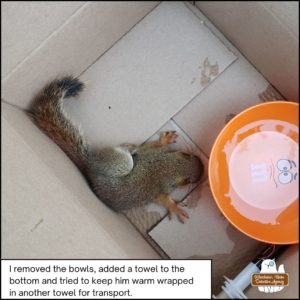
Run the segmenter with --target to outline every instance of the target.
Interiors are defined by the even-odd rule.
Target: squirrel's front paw
[[[137,152],[138,148],[139,147],[133,144],[125,143],[124,143],[119,146],[129,151],[131,155],[132,154],[135,154]]]
[[[184,223],[185,219],[189,218],[188,214],[185,211],[180,203],[174,203],[174,205],[170,207],[169,208],[169,214],[168,212],[169,219],[171,219],[173,214],[173,213],[177,215],[178,219],[181,223]]]
[[[164,145],[175,143],[178,136],[179,135],[175,132],[177,131],[169,131],[161,133],[160,138],[160,142],[163,146]]]

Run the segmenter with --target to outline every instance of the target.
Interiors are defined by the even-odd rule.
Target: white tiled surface
[[[187,132],[201,149],[208,155],[217,136],[226,123],[226,119],[229,114],[237,114],[249,106],[254,105],[260,102],[259,94],[265,91],[269,84],[244,58],[240,58],[235,62],[206,89],[197,96],[193,101],[177,114],[174,116],[174,120]]]
[[[211,1],[196,1],[196,4],[202,11],[226,36],[261,73],[288,99],[292,101],[298,101],[299,97],[299,36],[299,1]]]
[[[116,42],[120,38],[157,5],[159,2],[151,1],[140,2],[122,1],[118,2],[100,1],[87,2],[87,3],[81,7],[55,31],[36,48],[11,72],[4,78],[2,78],[2,96],[7,102],[18,106],[22,108],[27,108],[32,98],[36,93],[45,83],[59,75],[64,74],[71,74],[78,75],[86,69]],[[1,28],[10,35],[10,27]]]
[[[13,69],[19,63],[54,31],[60,26],[78,9],[85,4],[85,1],[64,1],[60,2],[52,1],[41,2],[25,1],[16,1],[6,2],[1,2],[2,14],[2,56],[6,58],[2,60],[2,79],[6,77]]]
[[[205,88],[200,83],[203,64],[206,59],[213,65],[217,62],[218,66],[218,75],[211,75],[211,83],[237,58],[234,54],[226,48],[194,14],[182,2],[163,2],[125,36],[82,75],[82,79],[88,81],[89,85],[82,97],[83,101],[69,101],[67,107],[76,120],[82,124],[86,134],[92,143],[99,145],[108,145],[122,143],[126,140],[135,143],[141,143],[155,132],[194,97]]]

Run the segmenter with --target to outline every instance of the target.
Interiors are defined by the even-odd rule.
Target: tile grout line
[[[206,85],[204,86],[202,90],[201,90],[194,96],[183,105],[171,118],[172,119],[178,115],[183,109],[193,101],[204,91],[220,78],[229,68],[239,61],[239,59],[241,58],[237,57],[227,66],[226,66],[224,70],[222,71]]]
[[[161,256],[163,255],[162,254],[169,258],[169,257],[165,252],[153,239],[148,233],[149,231],[149,229],[147,229],[145,235],[141,232],[139,227],[128,217],[125,215],[124,215],[125,217],[134,228],[141,236],[155,251],[160,257],[165,258]],[[151,227],[151,229],[155,227],[164,217],[161,218],[155,225]]]
[[[200,147],[192,138],[188,133],[187,135],[187,133],[173,118],[173,116],[170,120],[175,123],[175,126],[177,126],[190,140],[193,144],[201,153],[202,154],[209,160],[209,155],[203,151]]]
[[[5,99],[1,98],[1,102],[6,104],[7,105],[8,105],[15,108],[16,109],[17,109],[25,113],[28,113],[29,111],[12,103],[6,101]]]
[[[166,219],[168,214],[167,214],[163,216],[161,216],[163,217],[159,220],[153,225],[149,228],[148,228],[146,232],[147,236],[149,236],[158,246],[158,247],[162,249],[160,245],[156,242],[150,234],[152,230],[154,230],[155,227],[159,226],[159,225],[162,221]],[[197,188],[202,186],[208,180],[206,179],[202,181],[201,181],[192,188],[191,189],[185,196],[182,200],[177,203],[181,203],[185,201]],[[166,253],[164,250],[162,251],[165,253]],[[167,254],[165,255],[169,256]]]
[[[67,18],[69,19],[66,20],[50,33],[42,42],[40,42],[38,46],[33,49],[30,53],[14,66],[12,70],[3,78],[2,83],[6,83],[4,82],[9,79],[21,66],[24,62],[25,61],[37,52],[50,38],[54,35],[64,26],[72,19],[73,19],[75,15],[79,13],[79,11],[83,10],[89,3],[90,5],[90,1],[87,1],[87,2],[74,11],[74,13]]]

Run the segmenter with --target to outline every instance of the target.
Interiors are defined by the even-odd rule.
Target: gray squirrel
[[[170,217],[174,212],[182,223],[188,216],[184,209],[169,196],[173,189],[199,181],[203,173],[203,164],[197,156],[179,150],[175,151],[170,149],[169,145],[176,141],[177,136],[176,131],[162,132],[158,141],[146,143],[138,147],[131,144],[125,144],[115,147],[109,147],[97,150],[91,149],[78,129],[66,115],[62,104],[66,98],[75,97],[83,90],[84,84],[78,78],[71,76],[67,76],[54,80],[45,86],[34,99],[31,107],[30,114],[37,126],[53,140],[70,158],[77,166],[87,179],[92,189],[99,199],[116,212],[120,212],[155,201],[167,207]]]

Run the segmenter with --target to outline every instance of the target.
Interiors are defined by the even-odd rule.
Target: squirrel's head
[[[176,182],[177,186],[183,186],[190,183],[194,183],[200,180],[203,174],[204,168],[203,164],[199,157],[195,155],[180,151],[177,151],[176,154],[177,158],[176,163],[177,175],[178,177]]]

